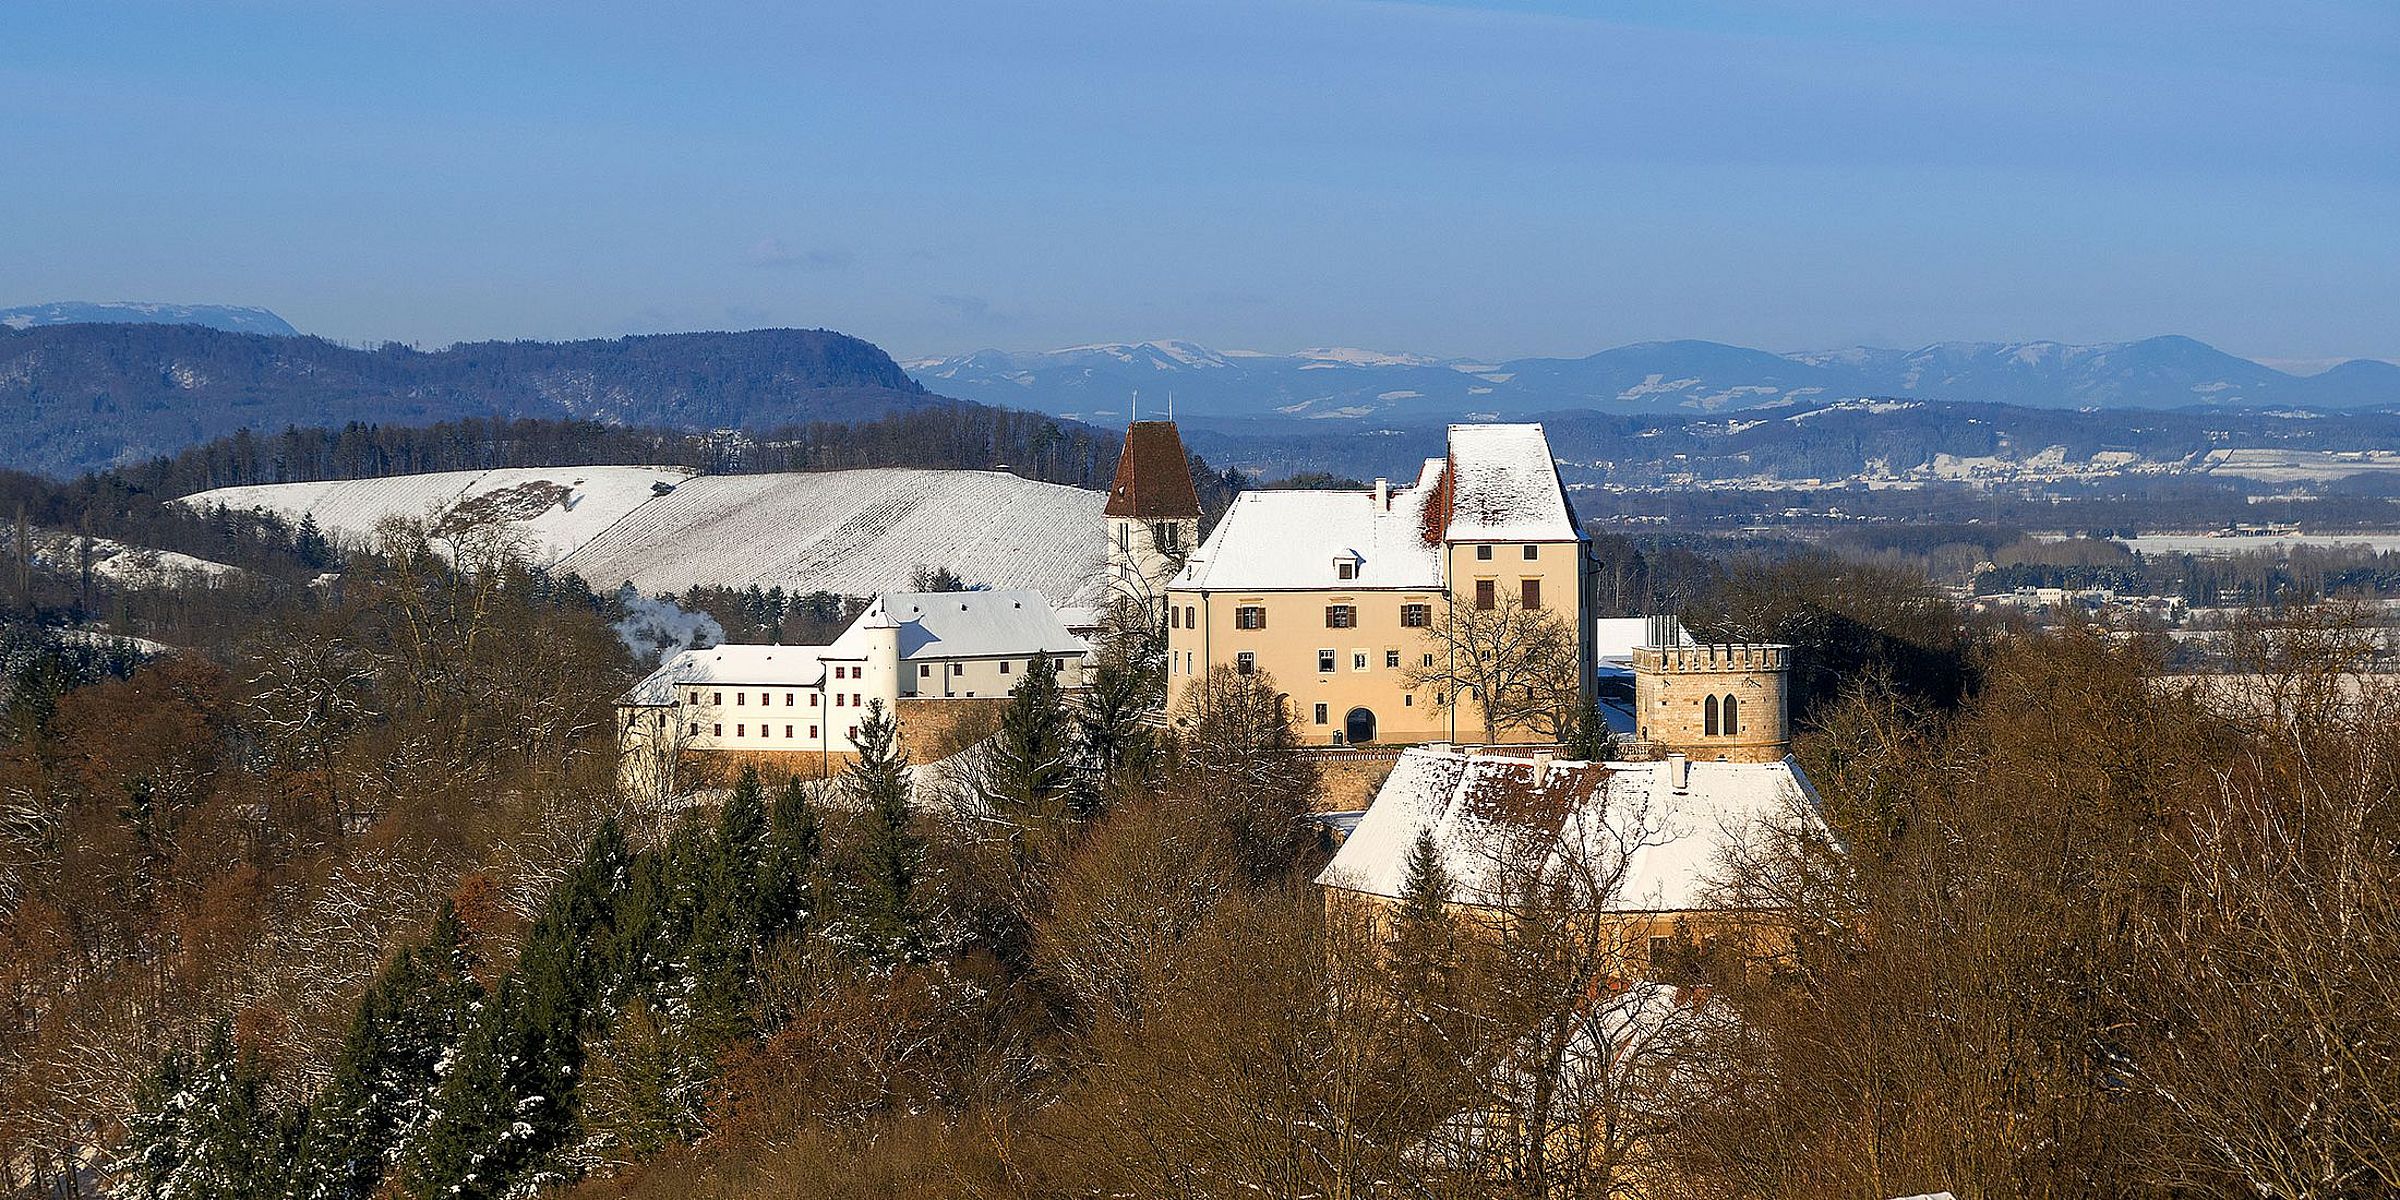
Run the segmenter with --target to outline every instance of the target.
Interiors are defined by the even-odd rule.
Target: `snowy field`
[[[1063,605],[1095,601],[1104,556],[1103,494],[994,472],[893,469],[697,477],[669,468],[605,466],[440,473],[379,479],[224,488],[184,498],[188,506],[270,510],[295,522],[308,514],[336,541],[362,542],[387,515],[436,520],[485,511],[504,516],[525,533],[536,556],[583,575],[596,589],[629,581],[649,595],[709,584],[860,595],[905,588],[916,566],[946,566],[973,584],[1037,589]]]
[[[561,561],[598,588],[629,581],[651,595],[705,583],[859,595],[904,588],[916,566],[947,566],[972,584],[1039,590],[1058,604],[1092,603],[1100,580],[1105,548],[1104,494],[995,472],[876,469],[848,471],[699,478],[647,504]]]
[[[2365,547],[2380,552],[2400,550],[2400,534],[2296,534],[2270,537],[2264,536],[2150,535],[2119,539],[2128,549],[2147,554],[2184,554],[2208,557],[2218,557],[2265,552],[2284,552],[2296,547]]]
[[[2235,476],[2270,483],[2299,483],[2332,481],[2362,474],[2400,471],[2400,453],[2386,450],[2337,451],[2247,448],[2210,451],[2206,458],[2206,470],[2212,475]]]
[[[312,516],[327,536],[339,542],[362,543],[385,516],[438,520],[452,515],[488,511],[507,517],[527,539],[530,552],[543,561],[554,561],[598,535],[654,496],[654,484],[679,485],[689,477],[681,469],[625,466],[594,466],[577,468],[528,468],[448,472],[371,479],[245,486],[211,490],[183,499],[188,506],[267,510],[297,523],[303,515]]]

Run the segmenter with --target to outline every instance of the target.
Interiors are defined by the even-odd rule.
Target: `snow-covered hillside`
[[[336,540],[360,541],[387,515],[445,521],[491,511],[518,526],[539,558],[580,574],[596,588],[631,582],[650,595],[707,583],[861,595],[905,587],[916,566],[946,566],[972,583],[1037,589],[1061,603],[1090,603],[1103,555],[1102,494],[996,472],[894,469],[696,477],[668,468],[614,466],[442,473],[374,479],[224,488],[186,497],[182,504],[269,510],[295,522],[308,514]]]
[[[363,479],[221,488],[186,497],[182,502],[202,509],[219,505],[238,510],[264,509],[294,522],[311,515],[326,535],[339,541],[360,542],[388,515],[442,521],[489,513],[508,518],[526,538],[528,551],[542,561],[554,561],[588,541],[655,496],[658,486],[679,486],[690,477],[682,469],[626,466],[595,466],[567,468],[510,468]]]
[[[561,563],[598,587],[629,581],[652,595],[708,583],[859,595],[903,588],[917,566],[946,566],[971,583],[1038,590],[1060,603],[1090,603],[1100,577],[1105,544],[1101,493],[986,471],[874,469],[815,473],[704,477],[638,508],[626,519],[567,556]]]

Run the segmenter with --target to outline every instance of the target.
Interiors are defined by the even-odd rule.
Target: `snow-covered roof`
[[[1448,536],[1451,541],[1575,541],[1579,536],[1542,425],[1530,424],[1456,424],[1448,427],[1450,458],[1456,472]]]
[[[813,686],[823,681],[827,662],[857,662],[864,657],[863,647],[838,641],[832,646],[805,646],[730,644],[679,651],[619,698],[620,705],[661,705],[674,702],[673,689],[683,686],[728,685],[773,686]]]
[[[1432,485],[1442,460],[1429,460],[1419,483],[1392,488],[1387,505],[1378,506],[1373,490],[1263,490],[1242,492],[1170,586],[1180,589],[1237,590],[1353,589],[1358,590],[1432,590],[1442,586],[1438,547],[1427,545],[1423,531],[1423,507],[1438,491]],[[1356,579],[1340,579],[1336,564],[1343,559],[1356,563]]]
[[[1691,762],[1686,791],[1671,788],[1668,763],[1541,763],[1531,758],[1413,747],[1404,753],[1362,819],[1317,882],[1391,898],[1405,891],[1406,863],[1420,829],[1431,828],[1461,902],[1480,903],[1505,885],[1503,862],[1520,846],[1548,847],[1551,868],[1575,854],[1596,873],[1622,879],[1596,906],[1607,910],[1644,913],[1710,908],[1710,891],[1725,853],[1774,829],[1821,823],[1805,778],[1790,761],[1756,764]]]
[[[1085,641],[1069,632],[1042,593],[1028,589],[925,593],[890,593],[878,597],[860,619],[887,616],[900,625],[900,655],[904,659],[1023,657],[1042,652],[1058,655],[1080,655],[1091,649]]]

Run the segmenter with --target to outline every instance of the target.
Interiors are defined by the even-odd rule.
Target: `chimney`
[[[1389,511],[1390,504],[1389,493],[1389,480],[1385,477],[1377,477],[1374,482],[1374,495],[1376,510],[1381,511]]]
[[[1689,771],[1690,761],[1686,753],[1674,752],[1667,755],[1666,762],[1669,781],[1672,792],[1679,795],[1687,793],[1689,789]]]

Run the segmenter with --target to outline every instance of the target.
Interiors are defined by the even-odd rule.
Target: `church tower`
[[[1657,753],[1686,755],[1694,761],[1777,762],[1789,753],[1788,686],[1791,646],[1765,643],[1694,643],[1654,631],[1645,644],[1634,649],[1635,699],[1635,738]]]
[[[1127,427],[1117,471],[1104,509],[1112,595],[1146,603],[1154,612],[1163,612],[1166,585],[1197,546],[1200,509],[1188,462],[1176,425],[1170,421],[1135,421]]]

